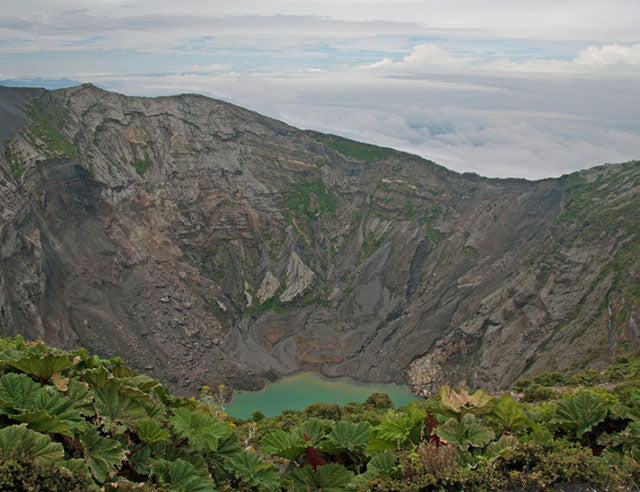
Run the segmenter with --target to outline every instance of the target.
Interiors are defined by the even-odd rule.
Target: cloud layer
[[[635,0],[613,0],[606,4],[593,0],[540,0],[536,1],[478,0],[320,1],[307,0],[215,2],[146,0],[124,3],[114,0],[26,0],[6,6],[0,14],[0,78],[72,78],[129,94],[144,95],[198,92],[230,101],[305,128],[318,129],[418,153],[454,169],[488,176],[551,177],[596,164],[640,158],[640,30],[635,19],[640,18],[640,4]]]

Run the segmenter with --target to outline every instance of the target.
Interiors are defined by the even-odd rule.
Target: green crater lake
[[[316,373],[302,372],[284,378],[257,392],[241,391],[235,392],[232,402],[226,406],[226,412],[232,416],[245,419],[250,417],[253,411],[259,410],[266,416],[276,416],[286,409],[301,410],[315,402],[345,404],[351,401],[364,402],[371,393],[378,392],[388,394],[396,406],[404,406],[417,398],[406,387],[394,384],[373,384],[361,383],[347,377],[335,378],[328,378]]]

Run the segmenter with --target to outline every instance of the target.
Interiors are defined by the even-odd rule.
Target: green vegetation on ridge
[[[314,132],[308,132],[313,139],[321,143],[347,157],[367,163],[387,159],[397,152],[392,149],[364,143],[333,135]]]
[[[518,402],[508,394],[496,398],[481,390],[473,392],[443,386],[437,395],[396,410],[387,395],[373,394],[365,402],[343,405],[314,403],[302,411],[287,411],[268,420],[258,411],[247,421],[232,419],[224,412],[224,387],[215,392],[204,386],[199,399],[173,397],[161,383],[126,367],[120,358],[102,360],[83,349],[67,352],[18,338],[0,340],[0,488],[11,490],[92,490],[245,491],[452,490],[543,489],[560,482],[577,482],[611,490],[626,490],[640,481],[640,358],[623,359],[599,374],[593,371],[570,377],[551,372],[517,384],[520,390],[538,384],[554,393],[550,400],[528,404]],[[618,383],[615,391],[583,384],[598,380]]]
[[[77,150],[75,146],[69,141],[62,131],[66,123],[66,114],[60,107],[54,106],[47,106],[41,102],[37,101],[28,106],[25,111],[29,118],[28,135],[33,145],[44,152],[45,156],[50,157],[55,157],[72,158],[76,156]],[[36,140],[41,141],[44,145],[44,149]]]

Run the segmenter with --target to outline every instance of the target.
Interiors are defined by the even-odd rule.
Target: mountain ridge
[[[445,382],[502,389],[520,376],[548,369],[576,369],[637,350],[640,338],[638,300],[637,221],[640,167],[637,162],[599,167],[566,176],[535,181],[487,178],[450,171],[418,156],[293,127],[233,105],[194,94],[136,99],[84,85],[72,88],[19,94],[12,89],[0,90],[0,112],[16,99],[24,114],[3,139],[1,191],[3,197],[0,302],[0,328],[5,336],[18,333],[66,348],[81,344],[103,356],[119,353],[135,367],[152,373],[175,389],[193,393],[202,384],[224,382],[238,388],[256,388],[287,373],[305,369],[367,381],[409,382],[416,393],[429,393]]]

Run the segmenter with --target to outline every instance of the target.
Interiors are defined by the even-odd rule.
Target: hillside
[[[0,334],[40,338],[59,348],[85,347],[105,357],[120,355],[134,367],[155,376],[178,392],[194,394],[202,384],[226,383],[237,389],[255,388],[299,368],[352,377],[363,381],[408,382],[417,393],[430,393],[445,383],[492,389],[507,387],[520,377],[548,370],[576,370],[638,351],[640,340],[640,239],[640,162],[606,165],[560,178],[538,181],[486,179],[476,175],[455,173],[417,156],[292,127],[226,103],[196,95],[149,98],[126,97],[87,85],[54,91],[0,88],[1,178]]]

